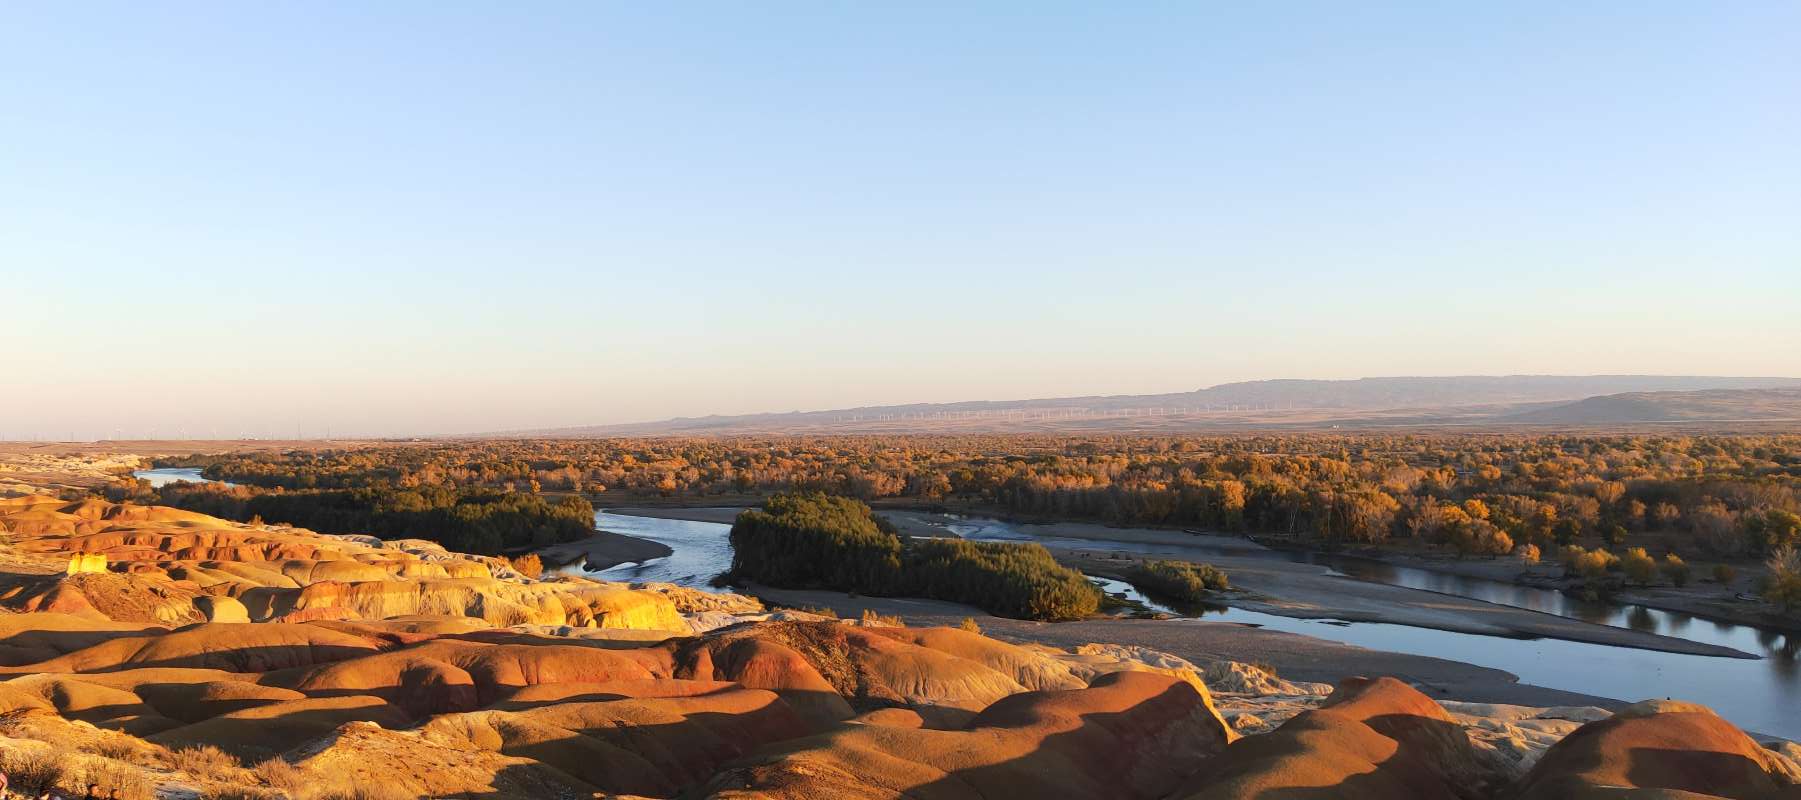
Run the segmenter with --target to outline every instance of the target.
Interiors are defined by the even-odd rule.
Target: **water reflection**
[[[173,483],[181,482],[202,483],[215,483],[227,486],[235,486],[236,484],[224,481],[216,481],[203,477],[201,468],[159,468],[155,469],[139,470],[132,473],[133,477],[148,481],[152,487],[160,487]]]
[[[1198,618],[1210,614],[1223,614],[1229,610],[1228,606],[1200,603],[1196,604],[1160,602],[1152,599],[1128,582],[1084,573],[1084,577],[1096,585],[1106,594],[1116,599],[1141,606],[1150,612],[1176,617]]]
[[[1786,652],[1790,657],[1754,660],[1687,655],[1550,639],[1521,640],[1387,624],[1295,619],[1237,609],[1206,613],[1206,619],[1248,624],[1381,650],[1450,659],[1507,671],[1535,685],[1625,700],[1671,697],[1707,704],[1743,728],[1801,739],[1801,682],[1794,657],[1796,639],[1737,625],[1688,625],[1690,637],[1751,651]],[[596,516],[597,527],[662,542],[674,548],[675,555],[635,565],[623,565],[597,574],[605,579],[670,581],[698,588],[730,564],[729,525],[625,516],[602,512]],[[1558,598],[1532,597],[1531,592],[1553,593],[1511,586],[1485,587],[1470,579],[1440,583],[1405,567],[1375,573],[1347,562],[1343,571],[1365,581],[1380,573],[1398,585],[1425,584],[1476,591],[1488,597],[1509,596],[1569,615],[1597,604],[1567,603]],[[1160,555],[1199,555],[1204,549],[1062,538],[1055,543],[1100,552],[1145,552]],[[1649,609],[1603,608],[1603,616],[1622,625],[1649,620],[1665,632],[1675,629],[1674,616]],[[1037,538],[989,521],[957,521],[951,529],[976,533],[969,538],[1021,540]],[[1096,577],[1103,589],[1178,617],[1165,624],[1192,624],[1179,610],[1151,600],[1123,582]]]
[[[1782,633],[1753,626],[1716,622],[1707,627],[1690,625],[1691,615],[1634,605],[1585,600],[1555,591],[1481,578],[1447,574],[1351,556],[1255,548],[1228,537],[1196,536],[1193,544],[1153,544],[1032,535],[1031,526],[978,517],[945,517],[944,527],[963,538],[1003,541],[1038,541],[1047,545],[1097,551],[1203,559],[1222,556],[1278,559],[1321,566],[1337,574],[1359,580],[1424,590],[1540,612],[1588,622],[1727,647],[1777,660],[1793,660],[1797,654]]]
[[[659,519],[622,515],[601,511],[594,516],[597,529],[659,542],[672,548],[671,555],[642,562],[628,562],[604,570],[592,571],[581,561],[553,570],[558,573],[618,582],[668,582],[705,590],[713,590],[709,583],[714,577],[730,569],[731,555],[728,538],[729,526],[715,523]]]

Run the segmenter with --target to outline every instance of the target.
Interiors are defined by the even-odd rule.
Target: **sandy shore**
[[[1170,558],[1189,558],[1193,555],[1174,548],[1205,548],[1204,560],[1225,570],[1238,591],[1222,600],[1237,608],[1295,618],[1389,623],[1480,635],[1551,638],[1686,654],[1754,658],[1752,654],[1720,646],[1576,620],[1560,616],[1429,591],[1356,580],[1332,574],[1326,567],[1274,558],[1268,549],[1248,539],[1156,529],[1114,528],[1092,523],[1064,522],[1030,526],[1030,532],[1043,537],[1065,537],[1172,547]],[[1117,578],[1133,563],[1129,555],[1050,544],[1052,551],[1063,561],[1091,573]],[[615,513],[671,519],[729,522],[742,507],[700,507],[694,508],[610,509]],[[883,512],[902,531],[912,535],[946,536],[942,516],[918,512]]]
[[[535,551],[547,567],[560,567],[585,560],[588,569],[599,570],[630,562],[638,562],[670,555],[674,551],[662,543],[606,531],[596,531],[593,535],[577,541],[550,546]]]
[[[1198,663],[1225,660],[1267,663],[1286,679],[1330,683],[1355,675],[1394,675],[1419,686],[1436,697],[1474,702],[1540,706],[1583,705],[1618,708],[1621,701],[1522,683],[1512,673],[1456,661],[1369,649],[1313,637],[1224,622],[1105,619],[1076,622],[1044,623],[993,617],[972,607],[930,599],[853,597],[840,592],[789,590],[753,587],[748,591],[768,603],[795,608],[828,608],[844,617],[856,617],[866,610],[902,617],[913,625],[954,625],[972,617],[986,634],[1003,640],[1038,643],[1064,648],[1095,642],[1142,646],[1176,655]]]
[[[1693,574],[1689,585],[1681,588],[1665,585],[1623,588],[1611,595],[1614,602],[1680,613],[1706,620],[1801,633],[1801,622],[1774,612],[1769,604],[1749,598],[1755,593],[1758,576],[1756,569],[1739,565],[1737,571],[1741,573],[1730,586],[1722,586],[1709,577],[1711,562],[1694,561],[1690,563]],[[1557,590],[1568,584],[1561,565],[1545,562],[1529,567],[1512,558],[1476,558],[1460,559],[1445,554],[1403,550],[1358,550],[1346,554],[1362,559],[1445,574],[1492,580],[1534,588]]]

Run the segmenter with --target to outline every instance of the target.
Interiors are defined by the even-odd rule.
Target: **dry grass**
[[[78,779],[65,782],[72,789],[78,784],[85,792],[85,787],[92,785],[97,796],[125,800],[156,800],[156,783],[139,767],[109,758],[90,757],[80,762],[71,772],[71,776]]]
[[[904,627],[904,623],[898,615],[881,615],[873,609],[865,609],[861,616],[861,621],[864,625],[894,627]]]
[[[216,787],[202,791],[199,796],[200,800],[282,800],[288,796],[281,793],[254,787],[246,787],[233,786],[229,787]]]
[[[307,773],[284,759],[278,757],[261,762],[252,769],[252,773],[262,784],[290,795],[296,795],[310,782]]]
[[[244,783],[244,771],[237,758],[211,745],[200,745],[172,751],[169,758],[170,768],[183,772],[198,781],[232,784]]]
[[[356,786],[328,787],[314,793],[304,794],[300,800],[418,800],[418,796],[392,787],[380,785],[360,785]]]
[[[800,606],[790,609],[799,612],[832,619],[838,619],[839,615],[834,609],[816,606]]]
[[[169,764],[170,757],[167,751],[160,747],[123,734],[117,734],[81,745],[81,751],[147,768],[157,769],[166,768]]]
[[[961,630],[976,634],[981,634],[982,630],[980,626],[973,617],[965,617],[957,627]]]
[[[521,556],[508,558],[508,563],[518,572],[528,578],[535,579],[542,577],[544,569],[541,559],[537,554],[529,554]]]
[[[32,796],[58,786],[68,773],[68,759],[64,754],[38,751],[9,751],[0,754],[0,768],[8,777],[12,788]]]

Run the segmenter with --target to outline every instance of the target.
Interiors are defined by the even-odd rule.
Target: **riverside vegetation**
[[[458,551],[490,555],[581,539],[592,532],[594,509],[587,499],[577,496],[547,497],[535,494],[481,487],[372,485],[353,488],[294,491],[175,482],[157,490],[156,498],[160,503],[230,519],[278,521],[326,533],[368,533],[384,538],[423,538]]]
[[[829,589],[878,596],[917,596],[973,605],[998,616],[1045,620],[1078,619],[1096,612],[1101,593],[1078,572],[1057,564],[1048,551],[1034,543],[983,543],[952,539],[903,538],[861,501],[817,493],[774,495],[761,508],[742,511],[729,532],[735,558],[726,580],[750,580],[782,588]]]
[[[1642,547],[1658,561],[1712,559],[1762,577],[1769,594],[1787,609],[1782,553],[1801,542],[1801,435],[1558,435],[1294,433],[1222,436],[878,436],[705,439],[503,440],[285,453],[246,453],[161,460],[163,466],[204,466],[206,476],[239,482],[250,495],[376,489],[379,494],[443,487],[554,494],[608,501],[742,502],[780,492],[821,491],[869,502],[893,502],[1132,525],[1193,526],[1331,545],[1441,549],[1467,556],[1563,552],[1568,547],[1598,548],[1620,557],[1628,546]],[[212,502],[224,489],[123,487],[121,494],[243,518],[252,510]],[[1688,574],[1674,566],[1659,572],[1672,583]],[[510,547],[528,536],[516,531],[502,541]]]
[[[1160,560],[1145,560],[1136,564],[1127,574],[1128,582],[1151,597],[1179,604],[1196,605],[1207,603],[1213,592],[1229,589],[1229,582],[1225,573],[1210,564]]]

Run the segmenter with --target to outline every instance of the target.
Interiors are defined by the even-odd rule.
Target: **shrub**
[[[264,761],[256,765],[252,771],[253,775],[264,784],[292,795],[302,788],[306,783],[307,774],[281,757],[276,757]]]
[[[973,617],[966,617],[956,626],[961,630],[976,634],[981,634],[982,630],[980,626]]]
[[[1209,564],[1198,564],[1180,561],[1148,560],[1137,564],[1127,576],[1128,582],[1149,595],[1183,604],[1205,603],[1210,593],[1230,588],[1225,573]]]
[[[791,609],[792,611],[832,619],[838,619],[841,617],[836,610],[832,608],[821,606],[799,606]]]
[[[284,800],[291,795],[253,787],[233,786],[217,786],[203,790],[199,795],[200,800]]]
[[[1682,558],[1674,553],[1668,553],[1665,558],[1660,568],[1664,575],[1674,586],[1683,587],[1688,583],[1690,575],[1690,568]]]
[[[83,743],[80,747],[82,751],[142,766],[162,766],[164,759],[160,748],[130,736],[115,733],[114,735]]]
[[[1735,568],[1728,564],[1721,563],[1715,565],[1712,569],[1712,576],[1714,581],[1723,585],[1730,585],[1737,578],[1737,572]]]
[[[544,569],[541,559],[536,553],[506,559],[512,568],[527,578],[536,579],[542,576]]]
[[[63,779],[68,770],[67,760],[63,754],[34,751],[7,751],[0,754],[0,768],[9,778],[11,787],[32,796],[54,789]]]
[[[861,613],[860,621],[863,625],[883,627],[905,627],[901,617],[894,615],[883,615],[871,608],[867,608]]]
[[[172,751],[170,755],[170,766],[174,769],[185,773],[194,779],[202,781],[236,783],[242,779],[242,767],[237,758],[211,745],[198,745]]]
[[[154,800],[156,793],[155,784],[146,777],[141,769],[107,758],[90,758],[79,764],[80,782],[83,786],[92,784],[95,788],[97,796],[122,800]]]
[[[331,785],[319,786],[310,791],[303,791],[299,800],[417,800],[418,796],[385,784],[373,783],[354,783],[348,780],[343,779]]]

